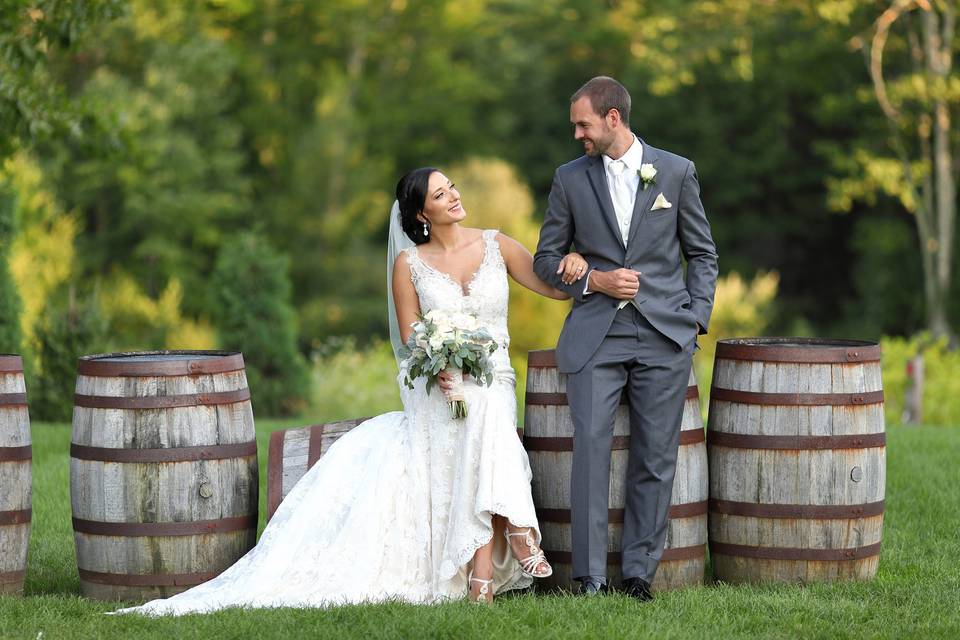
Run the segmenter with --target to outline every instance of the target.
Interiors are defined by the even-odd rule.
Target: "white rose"
[[[640,166],[639,174],[642,180],[648,182],[653,180],[657,174],[656,168],[650,163],[645,163]]]
[[[449,320],[448,316],[443,310],[435,309],[430,311],[425,315],[425,319],[435,324],[442,322],[448,322]]]
[[[436,350],[442,348],[444,339],[442,335],[437,334],[433,336],[429,339],[429,344],[432,349]]]
[[[458,329],[462,331],[474,331],[477,327],[477,321],[475,317],[466,313],[455,313],[451,320],[452,324]]]

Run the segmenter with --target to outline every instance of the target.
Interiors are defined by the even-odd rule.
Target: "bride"
[[[475,602],[490,602],[496,593],[529,586],[533,579],[553,574],[539,544],[541,537],[531,496],[529,460],[516,434],[515,376],[508,357],[509,338],[507,328],[508,274],[523,286],[550,298],[564,299],[569,296],[540,280],[533,272],[531,255],[520,243],[496,231],[461,227],[466,214],[455,186],[440,171],[428,167],[412,171],[400,180],[391,217],[388,265],[391,338],[395,353],[408,337],[418,316],[435,309],[472,313],[500,345],[490,357],[495,377],[491,387],[464,380],[468,417],[454,420],[442,392],[426,393],[424,378],[417,379],[412,390],[400,384],[403,409],[367,420],[339,439],[294,487],[273,516],[255,548],[215,579],[174,596],[119,611],[161,615],[207,612],[229,607],[317,607],[389,600],[430,603],[467,596]],[[560,265],[561,280],[569,285],[586,273],[586,262],[577,254],[569,254]],[[449,389],[449,379],[443,378],[440,386]],[[406,374],[399,358],[401,382]]]

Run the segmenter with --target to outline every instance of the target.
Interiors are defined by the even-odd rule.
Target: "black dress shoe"
[[[640,578],[626,578],[623,583],[623,593],[644,602],[653,600],[653,596],[650,590],[650,585],[644,580]]]
[[[586,596],[593,596],[606,594],[609,591],[604,579],[592,576],[583,578],[579,579],[580,584],[579,595]]]

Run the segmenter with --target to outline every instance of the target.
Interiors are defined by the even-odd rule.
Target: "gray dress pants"
[[[572,573],[575,578],[606,576],[611,448],[615,415],[621,396],[625,391],[629,401],[630,446],[626,477],[624,526],[622,536],[622,574],[624,578],[640,578],[652,584],[663,549],[679,444],[680,429],[695,340],[682,347],[658,332],[631,303],[618,312],[607,335],[594,355],[581,370],[568,378],[567,392],[574,428],[574,447],[571,480]]]

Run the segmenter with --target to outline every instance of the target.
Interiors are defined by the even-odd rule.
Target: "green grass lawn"
[[[463,603],[419,607],[399,604],[345,607],[328,611],[310,610],[229,611],[181,618],[151,619],[135,616],[108,617],[100,614],[116,606],[81,598],[71,529],[68,478],[70,425],[35,424],[33,428],[34,454],[34,511],[26,594],[24,598],[0,598],[0,638],[10,638],[118,638],[122,637],[191,638],[226,637],[275,638],[334,637],[551,638],[563,636],[582,638],[608,637],[673,638],[716,637],[960,638],[960,428],[889,428],[888,433],[888,481],[883,549],[878,577],[871,582],[801,586],[736,587],[712,585],[659,595],[653,603],[640,604],[620,595],[588,600],[564,596],[526,594],[502,598],[490,609]],[[292,423],[260,421],[261,514],[265,513],[265,464],[269,432]]]

